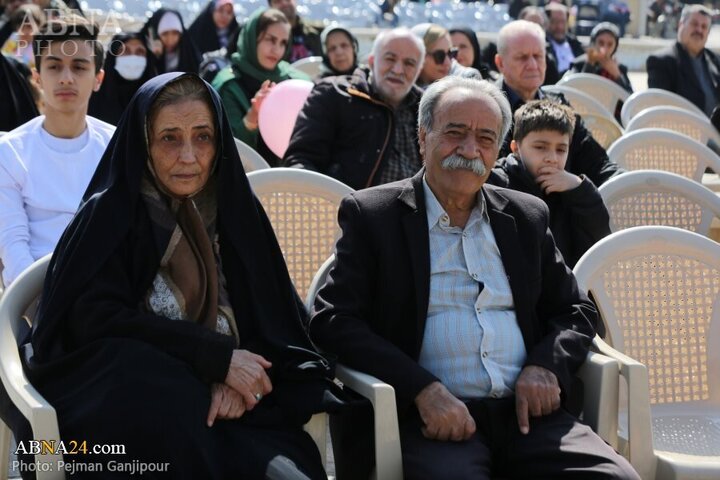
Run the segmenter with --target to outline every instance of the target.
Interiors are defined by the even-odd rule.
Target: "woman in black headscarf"
[[[198,72],[202,57],[192,39],[187,33],[180,13],[176,10],[161,8],[154,12],[141,30],[141,34],[153,42],[150,46],[157,59],[157,67],[158,73],[175,72]]]
[[[3,106],[0,110],[0,131],[9,131],[23,124],[39,115],[38,109],[32,96],[29,83],[25,77],[21,75],[13,60],[0,54],[0,92],[3,92]]]
[[[601,22],[592,29],[590,37],[590,45],[585,53],[574,59],[566,75],[577,73],[592,73],[606,78],[614,82],[624,89],[629,93],[634,93],[625,65],[619,63],[615,57],[619,44],[619,28],[611,22]]]
[[[474,31],[466,26],[461,28],[454,28],[449,30],[452,41],[452,46],[459,49],[456,60],[461,66],[474,68],[480,73],[483,79],[489,78],[489,66],[482,61],[482,56],[481,51],[477,37]]]
[[[235,18],[232,0],[210,0],[203,11],[198,15],[188,29],[188,33],[197,47],[201,55],[207,52],[216,51],[223,47],[228,47],[231,35],[238,29],[238,24]]]
[[[193,74],[171,73],[155,77],[140,88],[122,119],[84,196],[84,203],[62,237],[50,263],[31,339],[32,353],[26,355],[25,370],[32,383],[56,409],[62,439],[84,439],[88,444],[125,444],[126,456],[74,455],[78,462],[136,461],[167,464],[168,478],[325,478],[318,451],[302,427],[312,413],[332,407],[333,373],[326,360],[314,352],[303,328],[304,309],[294,289],[268,219],[248,185],[220,99],[210,86]],[[113,478],[106,468],[99,478]]]
[[[323,52],[320,73],[321,78],[340,75],[351,75],[358,66],[358,56],[359,46],[357,38],[345,27],[334,25],[325,28],[322,32],[320,37]]]
[[[87,114],[116,126],[119,120],[134,94],[145,82],[157,74],[154,57],[147,44],[144,36],[138,32],[134,33],[123,33],[113,36],[108,51],[103,68],[106,73],[100,89],[91,96]]]

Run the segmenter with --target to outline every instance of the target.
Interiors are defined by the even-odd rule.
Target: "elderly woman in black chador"
[[[314,352],[303,328],[304,309],[294,289],[268,219],[248,185],[219,96],[195,74],[168,73],[151,79],[134,95],[85,194],[83,205],[62,237],[51,262],[25,362],[25,369],[31,381],[57,410],[62,439],[86,440],[88,444],[124,444],[125,456],[75,455],[64,460],[92,462],[111,461],[167,462],[169,471],[161,478],[185,479],[326,478],[315,443],[301,428],[312,413],[341,405],[332,383],[333,372],[324,358]],[[114,478],[107,468],[97,478]]]

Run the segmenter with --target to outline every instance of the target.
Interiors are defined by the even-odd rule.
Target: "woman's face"
[[[610,57],[614,51],[616,47],[616,42],[615,38],[612,34],[607,32],[603,32],[598,35],[595,40],[594,44],[596,48],[602,52],[604,57]]]
[[[257,40],[257,56],[259,65],[266,70],[274,70],[277,65],[284,57],[288,44],[290,32],[290,25],[285,23],[273,23],[267,27],[265,31],[260,34]]]
[[[133,38],[125,41],[123,46],[118,53],[118,56],[132,56],[132,55],[145,57],[147,53],[147,50],[142,42],[139,39]]]
[[[159,110],[152,122],[150,140],[150,153],[152,165],[157,179],[167,191],[178,197],[185,197],[201,190],[207,182],[216,154],[216,135],[212,113],[207,104],[200,100],[187,100],[180,103],[167,105]]]
[[[451,38],[453,47],[457,48],[458,52],[456,60],[462,65],[466,67],[472,67],[474,62],[474,48],[465,34],[458,32],[451,34]]]
[[[336,31],[327,36],[326,45],[327,54],[330,64],[335,71],[344,72],[352,68],[354,61],[354,51],[351,39],[343,31]]]
[[[432,44],[428,50],[420,77],[424,83],[431,83],[447,76],[450,70],[452,60],[448,54],[451,48],[451,44],[450,35],[442,36]],[[443,60],[438,64],[433,55],[439,56],[441,51],[445,53]]]
[[[160,34],[160,39],[164,47],[165,51],[172,52],[176,49],[180,41],[181,35],[180,31],[173,30],[169,30],[171,31],[166,31]]]
[[[234,10],[232,4],[225,4],[220,7],[215,9],[213,13],[213,20],[218,30],[228,28],[231,22],[234,17]]]

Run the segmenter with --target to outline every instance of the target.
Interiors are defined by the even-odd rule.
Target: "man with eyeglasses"
[[[523,20],[518,20],[506,24],[498,33],[498,52],[494,60],[502,77],[496,83],[508,97],[513,113],[528,101],[546,98],[568,104],[562,95],[545,92],[541,89],[546,72],[546,50],[545,33],[539,25]],[[580,116],[576,114],[575,130],[571,139],[570,149],[565,169],[578,176],[584,175],[598,187],[614,175],[623,171],[618,165],[610,160],[602,146],[597,143],[585,126]],[[502,158],[510,154],[510,142],[514,136],[511,128],[498,154]]]
[[[417,110],[422,91],[414,85],[423,66],[426,51],[423,43],[405,27],[381,32],[375,40],[368,60],[369,68],[358,68],[352,75],[326,78],[314,87],[300,113],[283,160],[283,166],[313,170],[335,178],[357,190],[410,177],[421,168],[416,129]]]

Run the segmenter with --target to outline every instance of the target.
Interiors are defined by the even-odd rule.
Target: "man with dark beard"
[[[562,407],[573,375],[585,359],[595,331],[598,314],[563,261],[550,232],[547,205],[531,195],[485,184],[511,122],[510,105],[500,89],[488,82],[450,76],[433,83],[421,98],[418,121],[419,141],[424,168],[412,178],[356,192],[342,201],[338,217],[343,233],[336,246],[336,263],[316,300],[309,329],[313,342],[345,364],[392,384],[396,395],[405,478],[525,478],[529,470],[537,478],[639,478],[628,462]],[[346,435],[352,437],[353,454],[362,451],[366,418],[355,413],[334,421],[333,441],[343,443]],[[357,478],[366,472],[356,463]]]

